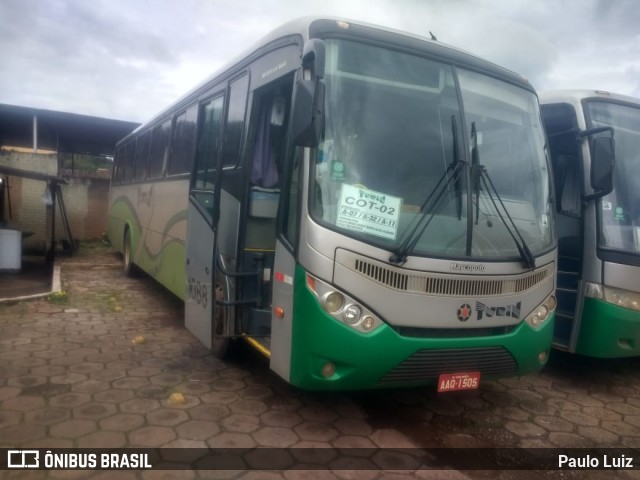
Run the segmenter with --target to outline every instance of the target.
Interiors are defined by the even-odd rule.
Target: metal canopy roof
[[[140,125],[137,123],[63,112],[10,105],[0,103],[0,146],[12,146],[17,147],[45,149],[61,152],[74,153],[83,153],[95,155],[113,155],[118,141]],[[34,142],[34,127],[37,132],[37,137]]]

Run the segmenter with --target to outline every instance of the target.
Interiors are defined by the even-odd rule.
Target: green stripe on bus
[[[627,357],[640,355],[640,312],[621,307],[593,298],[585,298],[579,336],[576,348],[576,353],[596,357],[604,358]]]

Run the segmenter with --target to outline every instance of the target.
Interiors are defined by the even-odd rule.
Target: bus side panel
[[[123,217],[119,215],[117,202],[120,201],[116,192],[112,189],[109,205],[109,209],[107,217],[107,236],[112,245],[118,252],[123,253],[123,236],[125,221]]]
[[[133,262],[178,297],[184,300],[185,288],[185,265],[186,207],[188,180],[182,180],[114,187],[112,191],[112,201],[109,213],[108,224],[109,239],[117,250],[122,252],[125,229],[129,229],[131,237]],[[155,220],[150,231],[149,226],[153,212],[161,212],[153,215]]]
[[[277,318],[272,311],[271,330],[271,341],[270,368],[284,379],[290,382],[293,320],[294,310],[294,289],[293,280],[295,273],[295,260],[290,252],[278,241],[276,245],[276,253],[273,271],[273,308],[280,307],[284,310],[284,318]]]
[[[137,195],[132,194],[137,188],[137,186],[128,185],[124,186],[112,187],[111,196],[112,200],[109,211],[108,226],[108,235],[110,240],[116,249],[122,253],[124,249],[124,239],[125,231],[128,227],[131,235],[132,249],[134,261],[137,263],[137,247],[142,234],[142,226],[136,205],[137,201]]]
[[[143,191],[147,194],[141,200],[149,202],[151,206],[148,218],[148,224],[145,226],[143,244],[137,259],[139,266],[159,282],[179,297],[184,299],[185,283],[185,246],[187,222],[188,185],[187,179],[156,182]]]
[[[423,379],[386,383],[380,381],[384,376],[420,350],[445,351],[451,349],[461,349],[466,354],[473,354],[476,349],[485,347],[503,349],[515,359],[515,370],[507,375],[523,375],[539,371],[545,364],[548,357],[548,349],[552,339],[555,314],[536,330],[532,328],[524,321],[508,334],[484,337],[440,338],[402,337],[386,324],[369,334],[361,334],[328,315],[321,307],[313,293],[307,288],[304,268],[297,266],[294,282],[294,309],[290,382],[301,388],[313,390],[346,390],[431,385],[437,381],[437,375]],[[335,365],[335,373],[327,379],[322,374],[322,369],[329,361]],[[483,374],[481,381],[498,377]],[[444,368],[441,373],[458,373]],[[539,354],[544,351],[547,355],[539,360]]]
[[[581,326],[577,344],[576,353],[594,357],[605,358],[640,356],[640,312],[613,305],[598,299],[590,298],[585,298]]]

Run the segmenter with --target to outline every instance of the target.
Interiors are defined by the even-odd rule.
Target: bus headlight
[[[608,303],[625,308],[640,311],[640,293],[612,287],[605,286],[588,282],[585,285],[585,297],[600,299]]]
[[[335,319],[348,326],[362,333],[369,333],[381,326],[384,323],[372,312],[352,298],[337,289],[331,285],[322,281],[317,278],[307,274],[306,284],[309,290],[314,293],[323,309]]]
[[[341,310],[344,304],[344,299],[343,295],[338,292],[333,291],[328,293],[324,298],[324,308],[330,313],[335,313]]]
[[[551,314],[555,309],[557,302],[555,295],[552,294],[546,298],[544,302],[541,304],[532,312],[525,318],[525,321],[532,327],[537,329],[542,325],[550,318]]]

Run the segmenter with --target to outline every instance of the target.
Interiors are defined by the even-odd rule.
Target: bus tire
[[[131,236],[130,231],[127,227],[124,234],[123,249],[123,258],[124,262],[123,271],[124,275],[128,277],[135,277],[137,272],[136,267],[132,259],[132,253]]]

